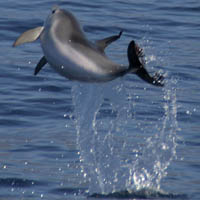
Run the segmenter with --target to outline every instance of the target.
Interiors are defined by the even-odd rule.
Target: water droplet
[[[161,149],[166,150],[170,148],[165,144],[163,142],[162,147],[163,148]]]
[[[152,55],[150,56],[149,57],[150,61],[155,61],[156,59],[157,58],[153,55]]]
[[[187,109],[186,114],[188,114],[189,116],[190,112],[189,109],[188,111]]]
[[[164,106],[165,111],[167,111],[169,107],[166,103]]]

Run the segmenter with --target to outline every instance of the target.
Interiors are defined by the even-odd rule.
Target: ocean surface
[[[56,1],[46,0],[36,0],[32,1],[22,0],[0,0],[0,66],[1,70],[0,77],[0,200],[43,200],[117,199],[200,199],[200,55],[200,2],[193,0],[171,1],[145,0],[101,0],[97,1],[65,0]],[[37,63],[42,56],[42,52],[39,41],[13,48],[12,44],[19,35],[29,29],[42,25],[55,4],[72,12],[80,22],[88,38],[93,41],[117,34],[124,29],[122,37],[107,48],[106,53],[112,60],[128,67],[127,48],[130,41],[135,40],[144,51],[147,70],[152,73],[158,71],[165,76],[165,87],[156,87],[148,84],[132,74],[108,83],[100,84],[83,84],[67,80],[59,75],[47,65],[41,71],[36,77],[32,74]]]

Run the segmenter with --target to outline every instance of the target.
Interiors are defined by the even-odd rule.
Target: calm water
[[[97,1],[64,0],[56,1],[43,0],[28,1],[0,0],[0,38],[1,42],[0,55],[1,66],[0,83],[0,199],[8,200],[13,199],[95,199],[99,198],[108,199],[142,199],[146,198],[157,199],[200,199],[200,124],[199,67],[200,59],[198,55],[200,51],[200,24],[199,20],[200,2],[190,0],[163,2],[154,0],[146,1],[123,0]],[[37,77],[33,76],[34,68],[42,54],[39,42],[24,45],[14,49],[10,46],[19,34],[28,29],[42,25],[51,8],[55,4],[74,13],[81,23],[85,32],[91,40],[100,39],[116,33],[123,29],[124,33],[121,39],[111,45],[107,50],[107,54],[116,62],[127,65],[126,49],[130,40],[135,39],[144,50],[149,71],[160,70],[166,77],[166,85],[163,89],[154,87],[145,83],[132,74],[111,83],[97,85],[79,84],[68,80],[58,75],[48,66],[43,69]]]

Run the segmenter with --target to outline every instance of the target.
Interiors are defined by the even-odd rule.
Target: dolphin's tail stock
[[[127,51],[128,61],[129,59],[129,67],[128,69],[129,73],[133,73],[137,74],[140,78],[147,82],[156,86],[160,86],[160,87],[164,86],[163,79],[164,81],[164,76],[161,75],[157,73],[153,76],[150,75],[145,68],[145,62],[143,58],[144,57],[142,49],[132,40],[129,44]]]

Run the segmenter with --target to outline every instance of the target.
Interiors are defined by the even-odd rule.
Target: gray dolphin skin
[[[33,42],[39,38],[44,55],[37,64],[34,74],[37,75],[39,72],[47,63],[61,75],[71,80],[86,82],[103,82],[110,81],[129,73],[136,73],[140,78],[149,83],[158,86],[163,86],[163,76],[156,73],[154,76],[150,76],[145,67],[145,63],[143,60],[143,55],[142,51],[134,41],[131,41],[128,46],[127,54],[129,63],[129,67],[122,66],[114,62],[107,57],[104,51],[107,46],[121,37],[122,31],[119,34],[93,42],[89,41],[86,37],[74,15],[68,11],[56,7],[54,7],[44,23],[44,26],[37,27],[29,30],[20,35],[14,43],[13,47],[29,42]]]

